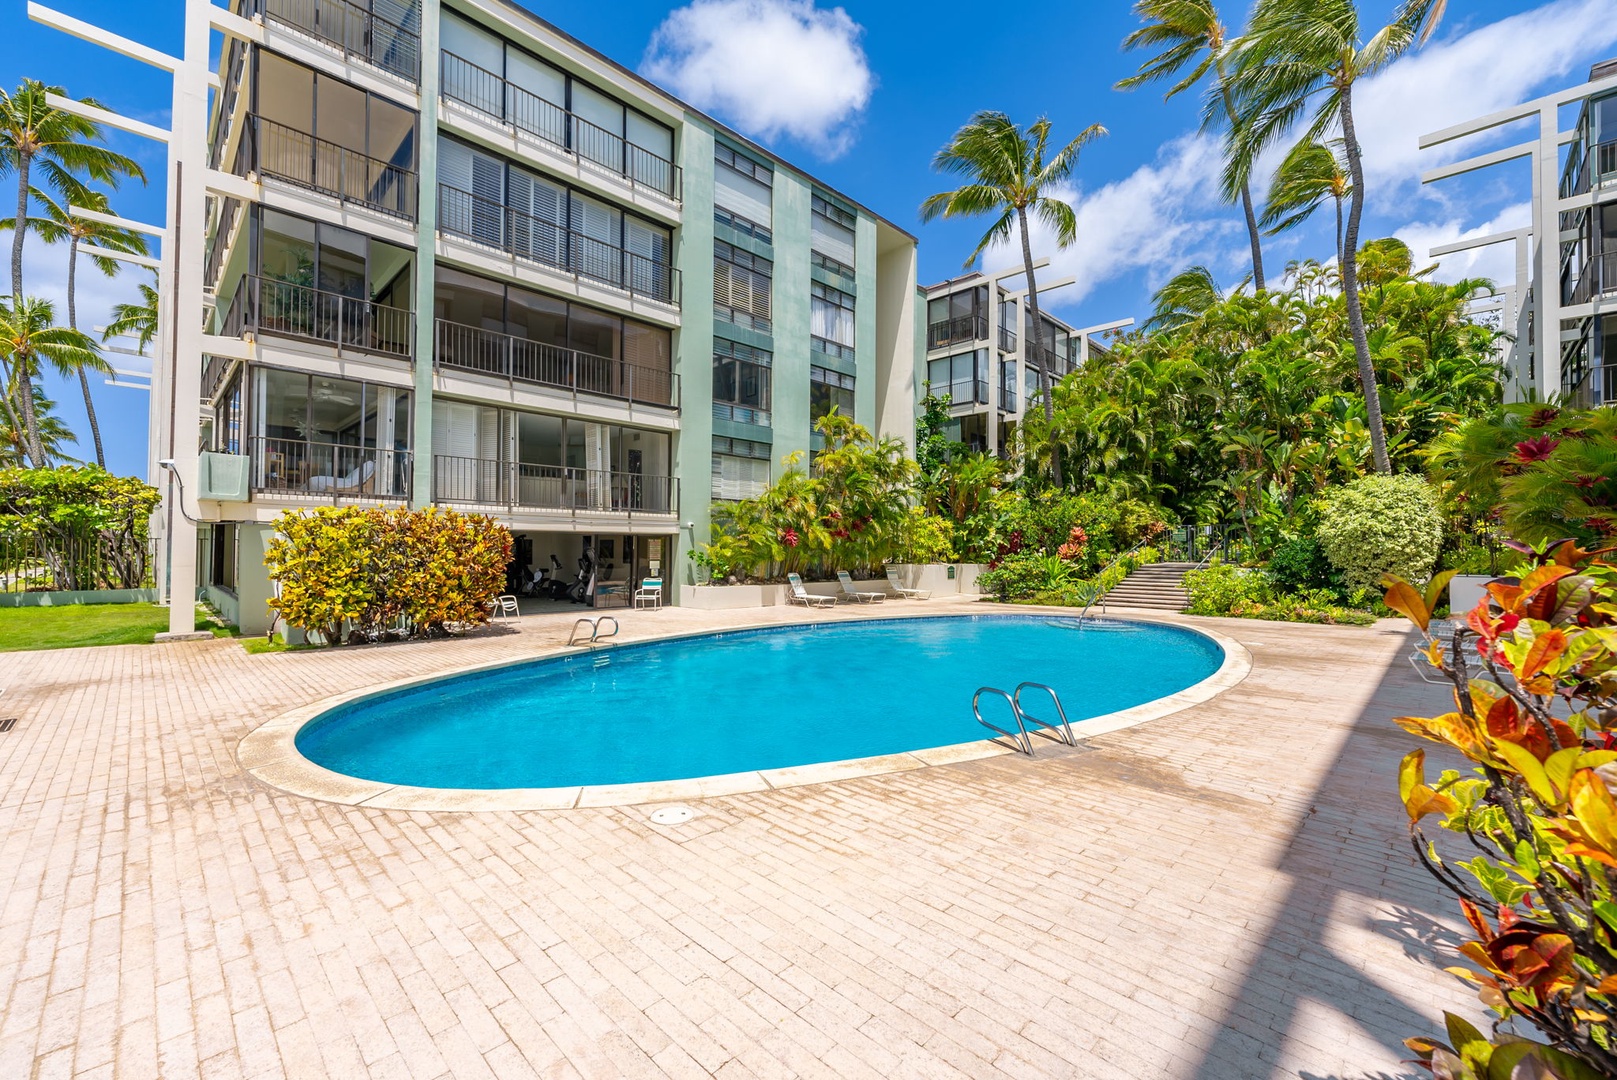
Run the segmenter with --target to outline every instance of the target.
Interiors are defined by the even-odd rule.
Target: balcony
[[[274,497],[317,499],[321,501],[404,501],[409,499],[412,455],[406,451],[278,438],[256,437],[249,440],[252,491]]]
[[[999,328],[998,335],[998,347],[1001,352],[1014,353],[1017,347],[1017,335],[1015,331],[1002,324]]]
[[[603,357],[439,319],[436,323],[435,359],[439,366],[571,392],[575,396],[581,394],[679,409],[678,376],[671,372],[622,360]]]
[[[967,378],[954,380],[932,388],[933,393],[939,395],[948,394],[951,406],[986,404],[988,400],[988,380],[975,380]]]
[[[420,77],[419,9],[412,12],[416,25],[404,26],[346,0],[242,0],[238,13],[250,19],[258,15],[339,48],[346,58],[360,59],[418,86]]]
[[[250,275],[242,276],[227,310],[219,333],[229,337],[240,337],[247,332],[302,339],[409,360],[413,356],[414,320],[412,312],[303,285]]]
[[[456,102],[503,123],[506,127],[535,136],[559,149],[620,175],[632,185],[645,187],[678,201],[681,197],[681,170],[671,161],[589,121],[457,55],[446,51],[442,52],[441,91],[444,98]]]
[[[445,184],[439,184],[438,228],[441,232],[498,249],[520,259],[639,296],[676,307],[680,304],[680,272],[668,263],[617,246]]]
[[[417,175],[413,170],[375,158],[254,114],[249,116],[243,160],[250,170],[409,221],[415,221],[417,213]]]
[[[505,507],[508,512],[529,510],[592,514],[603,513],[665,517],[678,513],[678,478],[631,473],[439,455],[434,457],[434,502],[461,503],[487,507]]]
[[[929,324],[927,332],[927,346],[929,350],[941,348],[958,343],[978,341],[988,336],[986,317],[970,315],[955,316],[945,321]]]

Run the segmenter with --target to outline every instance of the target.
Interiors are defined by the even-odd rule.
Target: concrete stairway
[[[1188,605],[1188,596],[1181,584],[1185,573],[1196,568],[1196,563],[1158,563],[1141,567],[1132,573],[1105,595],[1104,601],[1107,607],[1124,607],[1147,608],[1180,612]]]

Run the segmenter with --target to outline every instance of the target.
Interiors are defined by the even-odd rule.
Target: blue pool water
[[[296,735],[297,748],[309,759],[331,770],[376,781],[416,786],[484,789],[609,784],[685,778],[849,759],[973,741],[988,736],[971,714],[971,696],[980,685],[1010,689],[1027,680],[1056,687],[1072,721],[1101,715],[1173,694],[1213,674],[1223,662],[1222,648],[1205,636],[1175,627],[1140,623],[1076,624],[1075,620],[1034,616],[950,616],[738,631],[542,660],[435,681],[346,705],[313,720]],[[984,716],[1011,728],[1008,705],[984,697]],[[1047,699],[1028,708],[1034,716],[1054,717]]]

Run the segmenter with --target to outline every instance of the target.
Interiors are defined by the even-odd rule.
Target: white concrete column
[[[1538,245],[1536,279],[1533,283],[1536,313],[1534,338],[1535,376],[1532,385],[1537,387],[1541,399],[1559,393],[1561,386],[1560,311],[1561,307],[1559,215],[1556,208],[1559,197],[1558,109],[1552,104],[1538,109],[1539,141],[1533,164],[1532,202]]]
[[[440,0],[421,0],[420,57],[421,55],[417,220],[414,303],[416,320],[411,443],[413,458],[411,507],[423,508],[431,505],[433,472],[432,445],[433,390],[435,329],[433,319],[435,266],[438,126],[440,71]]]

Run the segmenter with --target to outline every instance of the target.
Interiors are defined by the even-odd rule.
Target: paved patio
[[[1434,1030],[1442,1008],[1477,1009],[1452,976],[1453,911],[1408,852],[1394,769],[1409,740],[1387,717],[1443,704],[1403,660],[1409,639],[1396,623],[1360,630],[1209,619],[1252,651],[1254,670],[1240,686],[1188,711],[1091,740],[1094,752],[996,758],[698,802],[694,821],[667,829],[648,822],[649,807],[437,815],[347,807],[281,795],[240,772],[232,752],[243,734],[275,714],[348,688],[552,649],[565,640],[572,615],[529,618],[467,640],[251,657],[232,641],[10,654],[0,660],[0,715],[21,718],[0,740],[0,1077],[970,1077],[1377,1078],[1411,1075],[1399,1039]],[[736,623],[736,614],[672,610],[624,615],[625,639]],[[753,621],[803,619],[806,613],[769,608]]]

